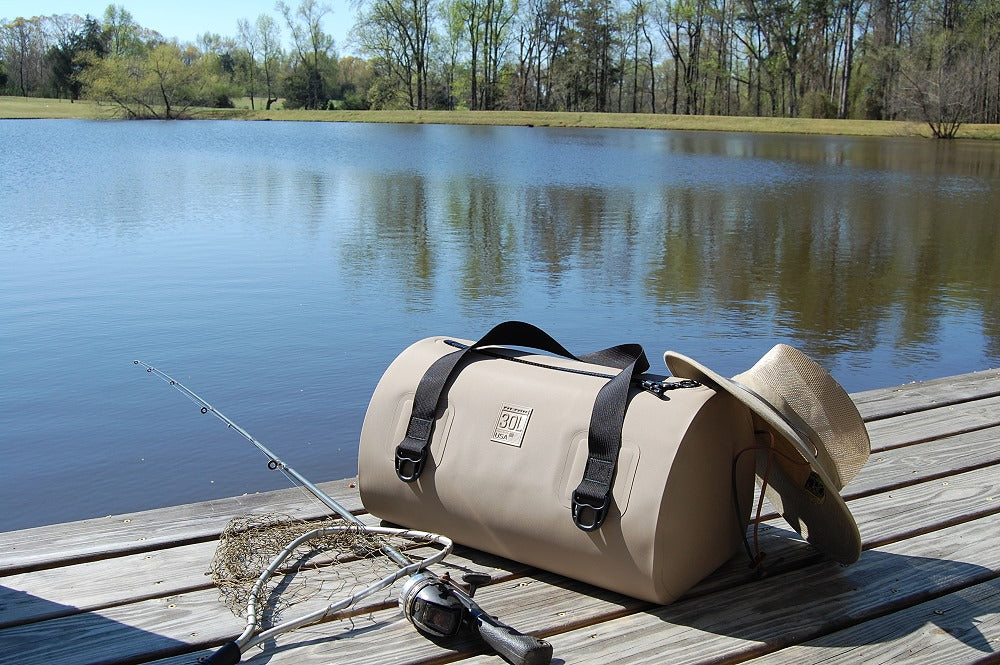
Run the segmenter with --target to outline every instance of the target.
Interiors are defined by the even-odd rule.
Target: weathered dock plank
[[[865,421],[872,421],[906,413],[910,413],[993,397],[1000,396],[1000,369],[990,369],[965,374],[906,384],[891,388],[880,388],[853,394],[852,397]]]
[[[1000,449],[989,444],[1000,439],[1000,426],[956,435],[874,453],[856,478],[847,485],[842,493],[846,498],[902,486],[912,482],[918,482],[997,464],[1000,460]]]
[[[995,577],[1000,561],[1000,518],[991,515],[984,523],[966,523],[869,552],[856,565],[845,567],[826,562],[663,606],[657,607],[543,573],[530,577],[530,583],[492,586],[480,593],[484,607],[504,607],[503,618],[521,629],[548,636],[559,658],[568,663],[695,663],[745,659],[819,636],[824,630],[844,628],[871,619],[890,608],[903,608]],[[335,639],[345,628],[326,624],[279,637],[275,649],[247,662],[303,664],[345,662],[368,665],[378,663],[446,662],[466,657],[476,644],[461,643],[455,651],[438,648],[415,633],[393,609],[373,614],[369,631],[354,631],[348,639]],[[496,663],[496,656],[485,655],[461,662]],[[980,538],[980,532],[992,530],[993,535]],[[392,643],[392,652],[379,647]]]
[[[216,593],[207,571],[214,554],[217,541],[189,545],[0,577],[0,583],[9,593],[0,611],[0,628],[92,611],[143,600],[167,597],[207,589]],[[460,547],[446,560],[447,567],[456,571],[457,576],[465,569],[488,573],[497,581],[516,578],[530,569],[525,565],[475,550]],[[362,515],[368,522],[377,523],[376,519]]]
[[[896,542],[954,524],[1000,514],[1000,473],[995,469],[981,469],[951,477],[946,481],[933,481],[907,486],[883,495],[869,495],[848,502],[859,526],[864,549],[869,549],[892,542]],[[795,537],[780,518],[773,518],[761,525],[760,538],[761,548],[767,554],[766,569],[773,573],[801,567],[822,560],[816,551]],[[691,589],[687,595],[702,595],[715,590],[740,584],[753,577],[747,569],[745,557],[737,555],[713,574]]]
[[[462,547],[448,561],[457,576],[464,569],[486,570],[495,580],[476,595],[485,608],[523,630],[545,635],[555,644],[556,663],[766,662],[1000,662],[1000,371],[992,370],[854,395],[868,421],[874,451],[870,462],[844,492],[862,533],[864,551],[860,562],[846,568],[826,561],[774,515],[766,515],[759,531],[768,573],[762,580],[748,571],[744,556],[737,556],[672,605],[658,607]],[[189,665],[238,633],[243,623],[223,606],[205,574],[218,534],[232,516],[249,512],[281,512],[312,519],[326,511],[297,489],[0,534],[0,662]],[[463,639],[448,645],[437,644],[415,633],[387,594],[350,621],[332,621],[280,637],[250,663],[395,663],[409,665],[454,662],[476,665],[501,662],[477,641]],[[322,485],[352,510],[363,511],[351,478]]]
[[[69,565],[0,577],[0,586],[5,597],[0,615],[0,628],[102,609],[114,605],[167,596],[208,587],[211,583],[205,574],[216,546],[216,541],[109,558],[80,564]]]
[[[993,581],[1000,570],[1000,518],[992,516],[980,521],[966,523],[866,552],[859,562],[846,568],[829,562],[734,588],[716,594],[614,619],[549,637],[564,662],[581,664],[617,662],[658,664],[667,661],[677,663],[733,662],[772,652],[834,632],[977,584]],[[984,656],[1000,648],[997,642],[985,647]],[[919,628],[920,624],[903,627],[908,632]]]
[[[47,526],[0,534],[0,575],[124,554],[146,552],[165,546],[172,546],[215,539],[233,516],[258,511],[283,513],[301,519],[314,519],[325,515],[329,512],[297,488],[243,496]],[[350,486],[356,479],[343,479],[318,485],[352,512],[364,510],[356,490]]]
[[[748,662],[754,665],[783,665],[792,662],[803,665],[853,665],[859,663],[923,664],[932,662],[973,663],[996,663],[1000,646],[1000,582],[995,579],[940,596],[898,612],[885,615],[801,644],[786,648]]]
[[[908,413],[868,422],[867,427],[872,443],[873,452],[879,452],[889,448],[902,446],[948,436],[967,433],[1000,425],[1000,396],[950,405],[927,410]]]
[[[1000,489],[1000,476],[991,469],[983,469],[952,477],[946,482],[933,481],[903,488],[892,493],[892,501],[886,502],[883,497],[869,496],[851,502],[852,509],[857,517],[868,548],[872,542],[892,542],[902,540],[915,533],[924,533],[938,524],[967,520],[977,514],[995,515],[1000,509],[1000,501],[989,501]],[[218,604],[216,592],[206,588],[196,593],[176,594],[160,600],[129,604],[136,615],[145,617],[167,600],[176,607],[194,607],[190,625],[179,622],[182,632],[176,635],[160,631],[160,637],[167,637],[176,652],[203,644],[217,644],[237,633],[241,622]],[[572,607],[559,609],[561,625],[544,625],[544,632],[558,631],[568,625],[600,622],[626,611],[635,611],[646,604],[585,587],[588,601],[582,604],[573,595]],[[796,540],[776,519],[765,527],[762,543],[769,556],[772,571],[793,569],[818,560],[815,551]],[[690,597],[703,596],[718,590],[731,588],[752,581],[743,561],[738,557],[693,590]],[[104,611],[99,614],[111,620],[105,630],[120,627],[126,636],[144,627],[130,624],[132,613],[113,606],[109,617]],[[61,624],[49,623],[55,633],[77,634],[81,629],[79,619],[73,619]],[[557,598],[547,587],[537,602],[555,608]],[[530,579],[526,582],[517,582],[516,589],[526,603],[525,593],[532,583]],[[339,630],[334,626],[325,626],[314,629],[328,638]],[[0,632],[0,643],[18,639],[18,633]],[[477,562],[452,562],[482,570],[482,559]],[[516,564],[489,557],[491,566]],[[62,662],[50,651],[45,657],[53,662]],[[73,662],[71,649],[63,662]],[[148,640],[140,642],[142,650],[150,646]],[[207,558],[195,569],[204,570]],[[75,571],[93,564],[80,564]],[[108,575],[117,566],[108,565]],[[299,649],[296,656],[305,657]],[[33,629],[26,633],[38,635]],[[510,571],[511,578],[518,571]]]

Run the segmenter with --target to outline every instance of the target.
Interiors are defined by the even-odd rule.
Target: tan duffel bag
[[[630,344],[576,358],[538,328],[521,322],[500,324],[478,342],[437,336],[410,345],[389,367],[376,388],[364,421],[359,454],[359,482],[362,501],[371,514],[390,522],[447,535],[457,542],[651,602],[669,603],[732,556],[745,533],[753,487],[753,455],[737,455],[754,444],[750,410],[731,395],[692,381],[646,375],[647,363],[640,347]],[[559,356],[536,354],[507,347],[539,349]]]

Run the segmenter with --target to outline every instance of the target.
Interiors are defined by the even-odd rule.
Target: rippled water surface
[[[358,438],[368,398],[387,363],[412,341],[435,333],[473,338],[504,318],[530,319],[578,352],[637,340],[662,372],[662,351],[675,348],[727,374],[740,373],[779,340],[803,348],[853,392],[1000,365],[1000,146],[989,143],[637,131],[303,123],[0,121],[0,456],[0,530],[162,506],[286,486],[247,443],[131,363],[138,357],[175,375],[316,482],[355,474]]]

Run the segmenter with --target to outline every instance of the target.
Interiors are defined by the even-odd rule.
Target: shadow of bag
[[[637,598],[660,603],[669,603],[732,556],[745,533],[753,491],[753,460],[737,453],[754,445],[750,410],[724,391],[717,392],[697,382],[649,375],[645,355],[638,345],[623,345],[576,357],[541,330],[521,321],[499,324],[477,342],[436,336],[413,344],[394,360],[376,387],[364,421],[359,452],[359,487],[366,510],[385,521],[448,535],[456,542]]]

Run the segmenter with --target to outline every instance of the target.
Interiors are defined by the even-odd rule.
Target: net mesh
[[[382,553],[383,546],[391,539],[387,536],[371,533],[363,527],[335,518],[306,522],[286,515],[270,513],[238,516],[231,521],[222,533],[208,573],[220,592],[220,600],[237,616],[245,616],[255,584],[277,556],[298,537],[312,530],[335,526],[342,529],[313,537],[297,546],[279,569],[274,572],[257,596],[256,611],[258,621],[273,624],[279,621],[284,610],[319,596],[325,604],[329,599],[351,595],[398,566]],[[398,549],[405,545],[393,543]]]

